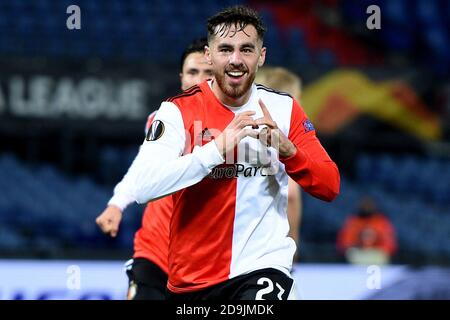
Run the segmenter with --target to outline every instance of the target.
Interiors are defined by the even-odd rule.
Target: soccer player
[[[296,100],[290,96],[253,84],[257,69],[264,64],[266,49],[263,45],[264,28],[258,13],[244,6],[237,6],[222,11],[208,20],[208,44],[205,55],[208,62],[212,65],[214,76],[213,80],[203,82],[161,104],[137,156],[124,178],[132,186],[127,196],[140,204],[172,194],[173,210],[170,225],[168,289],[171,299],[292,299],[293,281],[290,274],[296,243],[287,235],[289,228],[286,210],[287,203],[288,175],[307,192],[316,197],[328,201],[333,200],[339,192],[339,171],[317,139],[313,126]]]
[[[172,210],[172,198],[169,196],[162,199],[148,203],[143,216],[141,228],[136,232],[134,240],[134,251],[133,258],[126,265],[127,275],[129,279],[129,288],[127,298],[135,300],[160,300],[165,299],[165,295],[167,283],[168,263],[169,222]],[[204,50],[207,43],[206,38],[196,40],[189,45],[183,53],[181,58],[180,73],[181,89],[185,90],[207,79],[212,78],[212,66],[205,60]],[[114,238],[118,231],[118,226],[122,218],[122,213],[134,200],[122,195],[121,190],[128,188],[123,183],[119,183],[115,190],[114,196],[108,201],[108,206],[95,222]],[[148,118],[146,128],[147,132],[155,114],[153,112]]]

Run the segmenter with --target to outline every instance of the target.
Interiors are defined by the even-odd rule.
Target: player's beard
[[[256,73],[250,73],[248,69],[244,67],[236,68],[229,67],[219,74],[215,74],[215,78],[219,87],[224,94],[231,98],[236,99],[240,98],[246,93],[247,93],[251,86],[255,78]],[[241,71],[245,72],[244,77],[245,77],[243,83],[235,85],[228,83],[227,78],[226,71]]]

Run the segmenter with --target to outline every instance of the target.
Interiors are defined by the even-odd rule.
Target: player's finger
[[[241,139],[248,136],[253,138],[257,139],[258,137],[259,132],[258,131],[247,127],[247,128],[242,129],[239,135],[241,138]]]
[[[110,236],[114,238],[115,237],[116,237],[118,232],[118,228],[113,228],[112,230],[111,228],[110,235]]]
[[[109,222],[105,222],[102,226],[102,231],[105,233],[109,233],[111,229],[111,226]]]
[[[242,120],[242,121],[238,123],[237,128],[241,129],[247,126],[251,126],[253,127],[257,126],[256,122],[252,119],[248,119],[246,120]]]
[[[270,145],[270,135],[268,133],[269,129],[268,128],[264,128],[260,131],[259,135],[259,139],[263,145],[268,146]]]
[[[100,217],[99,216],[96,220],[96,224],[100,227],[99,228],[103,230],[105,224],[104,219],[103,219]]]
[[[235,115],[235,119],[238,118],[243,117],[247,117],[245,116],[249,117],[254,115],[257,113],[254,111],[244,111],[246,112],[239,113]]]
[[[111,224],[110,220],[99,218],[99,220],[98,224],[100,228],[103,233],[109,233],[109,232],[111,229]]]
[[[236,118],[236,122],[243,121],[255,121],[252,117],[248,116],[243,116],[245,117],[239,117],[237,120]]]
[[[271,128],[274,129],[276,128],[276,123],[272,121],[274,120],[269,119],[266,117],[261,117],[263,118],[259,118],[255,120],[254,120],[257,125],[266,125]]]
[[[267,108],[261,99],[259,99],[259,104],[263,113],[264,117],[268,118],[268,119],[272,120],[272,118]]]
[[[277,149],[278,149],[280,142],[280,131],[278,130],[271,130],[270,134],[269,132],[270,138],[270,140],[271,146]]]

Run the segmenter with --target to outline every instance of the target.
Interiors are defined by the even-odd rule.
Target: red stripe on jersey
[[[168,196],[148,203],[144,212],[142,220],[142,227],[136,232],[134,242],[134,258],[145,258],[155,263],[166,273],[168,273],[168,254],[169,232],[169,226],[173,208],[172,196]]]
[[[157,111],[155,111],[149,115],[145,126],[145,135],[147,135],[147,133],[153,121]]]
[[[232,255],[233,229],[235,215],[237,178],[223,179],[213,179],[206,176],[202,181],[173,195],[174,207],[170,230],[169,257],[169,276],[168,287],[171,291],[180,293],[199,290],[224,281],[228,279]],[[173,101],[181,112],[186,130],[194,137],[194,121],[201,121],[203,130],[207,128],[215,128],[222,131],[234,117],[234,113],[224,107],[216,100],[206,82],[200,83],[201,93],[180,97]],[[184,153],[190,153],[194,147],[195,137],[187,147]]]
[[[185,96],[190,95],[197,91],[201,91],[198,85],[195,85],[193,86],[179,94],[175,96],[169,98],[165,101],[169,101],[170,102],[177,98]]]
[[[169,235],[169,226],[173,208],[172,195],[164,198],[148,203],[143,215],[141,228],[136,232],[134,240],[134,258],[145,258],[157,264],[164,272],[168,273],[168,257]],[[201,91],[197,85],[195,85],[177,96],[168,99],[173,100],[180,97],[189,96]],[[156,115],[156,110],[148,116],[145,128],[146,135]]]
[[[214,180],[207,177],[193,187],[187,188],[174,196],[174,215],[171,225],[172,235],[169,248],[169,265],[170,271],[168,287],[171,291],[179,293],[201,289],[228,280],[232,255],[233,228],[235,214],[237,179],[226,179]],[[207,199],[206,202],[195,199]]]
[[[184,97],[187,97],[195,94],[201,92],[201,91],[202,90],[198,89],[193,91],[192,92],[186,93],[170,98],[166,101],[171,102],[172,102],[177,99]]]

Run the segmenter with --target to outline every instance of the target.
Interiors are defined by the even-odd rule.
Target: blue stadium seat
[[[0,217],[1,225],[13,229],[26,229],[31,242],[36,244],[35,249],[50,252],[57,250],[63,245],[77,246],[79,241],[85,245],[96,246],[96,243],[100,246],[105,244],[104,242],[93,242],[98,240],[100,233],[94,222],[96,217],[104,208],[111,194],[111,190],[106,190],[96,185],[89,177],[69,178],[64,176],[53,167],[45,165],[36,167],[23,164],[13,156],[7,154],[0,156],[0,186],[6,190],[0,195]],[[13,250],[19,246],[23,246],[23,242],[13,233],[1,233],[0,240],[4,239],[4,244]],[[127,236],[132,236],[131,230],[136,230],[139,225],[142,207],[124,222],[125,229],[129,229]]]
[[[327,49],[323,49],[316,53],[315,62],[324,67],[331,68],[337,64],[337,61],[336,56],[332,50]]]
[[[421,23],[427,25],[432,24],[440,19],[439,10],[438,6],[436,1],[418,0],[416,0],[416,13],[418,18]]]
[[[311,56],[308,50],[304,37],[302,30],[298,28],[291,28],[287,30],[287,41],[285,44],[279,41],[280,36],[278,34],[270,39],[273,43],[272,46],[278,46],[281,53],[280,59],[283,60],[287,58],[288,62],[293,65],[307,64],[311,62]],[[326,53],[326,54],[316,58],[320,59],[320,63],[326,64],[330,60],[327,60]],[[284,46],[280,46],[280,44],[284,44]]]
[[[0,225],[0,249],[13,251],[16,250],[22,250],[27,247],[27,242],[25,238],[18,233],[15,229],[7,228],[2,228]]]
[[[409,25],[411,21],[410,20],[410,15],[408,13],[410,5],[410,1],[400,0],[394,1],[384,1],[382,7],[383,13],[387,20],[392,23],[399,25]]]

